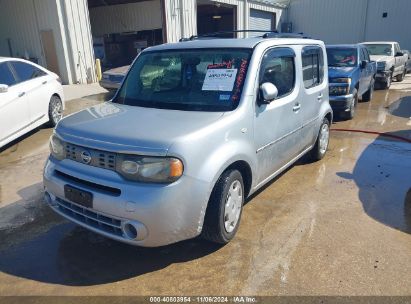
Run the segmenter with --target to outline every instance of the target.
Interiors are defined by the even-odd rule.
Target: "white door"
[[[263,182],[301,152],[300,137],[300,131],[302,123],[302,118],[299,108],[298,91],[295,87],[299,85],[296,75],[296,68],[295,51],[290,47],[280,47],[268,50],[265,54],[262,61],[259,74],[259,85],[266,82],[274,83],[278,90],[278,97],[269,104],[261,104],[261,100],[256,102],[255,124],[254,131],[255,145],[258,161],[258,181]]]
[[[263,11],[252,9],[250,9],[249,28],[251,30],[256,30],[271,31],[275,29],[275,14],[270,12]],[[260,33],[261,34],[256,33],[250,33],[249,36],[257,36],[262,34]]]
[[[30,123],[30,119],[24,87],[20,84],[18,84],[14,75],[11,70],[9,65],[6,61],[0,64],[0,84],[4,84],[9,86],[7,92],[0,93],[0,144],[8,142],[11,137],[26,128]]]
[[[50,99],[51,93],[49,92],[48,85],[49,75],[43,71],[32,65],[24,62],[16,61],[12,61],[11,64],[18,79],[22,83],[24,83],[25,91],[25,95],[27,99],[28,105],[28,109],[30,114],[30,118],[31,124],[43,118],[48,114],[48,107]]]

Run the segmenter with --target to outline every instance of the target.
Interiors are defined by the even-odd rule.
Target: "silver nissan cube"
[[[333,115],[329,104],[327,59],[324,42],[291,35],[268,33],[259,37],[240,39],[211,39],[195,37],[178,43],[160,45],[146,49],[136,58],[117,93],[112,100],[81,111],[61,120],[50,140],[51,153],[44,170],[45,201],[57,213],[75,223],[104,236],[133,245],[152,247],[164,245],[199,236],[218,243],[227,243],[234,237],[239,226],[244,202],[247,198],[305,154],[314,161],[322,159],[328,149],[329,129]]]

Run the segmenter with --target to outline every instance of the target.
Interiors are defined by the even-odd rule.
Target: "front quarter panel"
[[[252,111],[245,110],[251,104],[243,100],[248,105],[231,112],[225,113],[221,119],[208,127],[198,132],[190,134],[179,139],[170,147],[168,155],[180,158],[184,164],[184,175],[209,183],[208,196],[209,196],[220,175],[232,164],[237,161],[243,161],[247,162],[253,172],[255,172],[256,161],[253,137]],[[254,97],[246,97],[251,99]]]

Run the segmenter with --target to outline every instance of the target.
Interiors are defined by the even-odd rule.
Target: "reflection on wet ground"
[[[85,286],[111,283],[139,276],[165,268],[171,264],[194,260],[202,257],[218,250],[221,246],[198,240],[184,242],[161,248],[144,248],[134,247],[109,240],[69,223],[53,226],[47,233],[43,233],[20,245],[1,253],[0,266],[1,271],[32,280],[50,283],[77,286]]]
[[[42,203],[41,170],[48,153],[47,140],[52,130],[41,129],[0,153],[0,264],[0,295],[31,294],[64,295],[181,295],[229,294],[273,295],[411,295],[411,286],[406,278],[411,269],[411,145],[384,137],[350,132],[333,132],[329,152],[323,161],[311,164],[301,161],[267,186],[246,204],[240,228],[236,237],[230,244],[222,247],[197,239],[159,248],[136,248],[106,239],[67,222],[52,212]],[[377,91],[372,102],[358,104],[357,118],[351,121],[336,122],[333,127],[372,130],[411,138],[411,127],[408,115],[408,90],[396,89],[392,91]],[[68,111],[72,112],[100,101],[90,99],[68,102]],[[398,108],[390,105],[398,101]]]

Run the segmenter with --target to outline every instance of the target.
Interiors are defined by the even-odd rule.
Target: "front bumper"
[[[184,175],[177,181],[171,184],[152,184],[138,183],[125,180],[116,172],[87,165],[70,160],[58,161],[50,157],[46,164],[43,176],[47,202],[52,209],[64,217],[90,230],[110,238],[130,244],[147,247],[161,246],[196,237],[201,231],[210,190],[210,184]],[[89,209],[66,200],[63,189],[66,184],[93,193],[93,208]],[[137,229],[137,237],[131,238],[127,231],[128,223]]]
[[[349,94],[347,95],[335,96],[331,95],[329,96],[330,104],[334,112],[338,112],[349,111],[350,109],[351,104],[354,97],[353,94]]]
[[[391,78],[391,71],[377,71],[376,77],[376,81],[380,82],[384,82],[385,83],[390,76]]]

